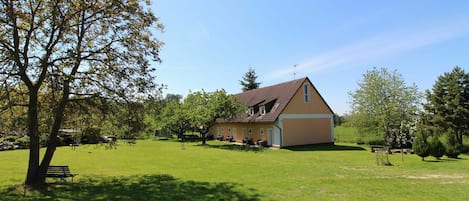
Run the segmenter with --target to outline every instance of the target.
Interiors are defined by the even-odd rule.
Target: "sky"
[[[153,0],[151,8],[165,26],[164,31],[155,33],[158,39],[164,42],[160,55],[162,62],[153,64],[157,69],[155,82],[167,85],[163,93],[186,95],[191,91],[224,89],[232,95],[241,92],[239,81],[251,66],[256,71],[261,87],[272,85],[307,76],[335,113],[343,115],[350,112],[350,98],[349,93],[357,89],[357,82],[361,80],[364,74],[375,67],[398,71],[409,86],[415,83],[422,92],[432,87],[438,76],[450,71],[457,65],[469,72],[469,1],[459,0],[446,1],[442,0],[406,0],[402,1],[366,0],[354,1],[312,0]]]

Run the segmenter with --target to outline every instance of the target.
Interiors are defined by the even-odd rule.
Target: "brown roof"
[[[293,97],[296,92],[302,85],[305,80],[310,80],[306,77],[294,80],[274,85],[256,89],[233,95],[238,98],[248,107],[252,107],[257,108],[264,105],[270,108],[265,115],[261,115],[259,109],[257,109],[254,115],[249,115],[248,113],[244,113],[240,115],[234,119],[228,122],[234,122],[238,123],[259,122],[274,122],[288,104]],[[218,120],[219,123],[228,121]]]

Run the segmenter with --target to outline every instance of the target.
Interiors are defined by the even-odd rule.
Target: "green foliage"
[[[191,107],[187,114],[190,119],[191,127],[196,129],[201,133],[203,140],[203,144],[205,144],[205,135],[209,130],[216,122],[217,119],[229,120],[235,117],[245,110],[245,106],[237,99],[233,96],[227,94],[224,89],[209,93],[204,91],[195,92],[188,95],[184,102],[184,103]]]
[[[191,129],[191,124],[189,116],[187,115],[190,108],[188,104],[184,104],[176,101],[172,101],[168,103],[165,106],[162,110],[161,114],[158,119],[160,127],[164,129],[170,130],[179,135],[183,135],[187,130]]]
[[[430,155],[434,157],[439,160],[444,154],[445,156],[445,147],[442,142],[441,142],[437,136],[433,136],[430,140],[429,142],[430,150]]]
[[[429,156],[431,152],[431,148],[429,143],[427,142],[427,138],[425,134],[420,131],[419,131],[417,135],[415,137],[413,141],[413,145],[412,147],[415,154],[416,154],[422,158],[422,162],[424,159],[424,158]]]
[[[250,67],[248,71],[248,72],[245,73],[242,79],[242,80],[239,81],[241,86],[242,86],[242,90],[243,92],[259,88],[260,84],[260,82],[256,82],[256,80],[258,77],[256,74],[255,70]]]
[[[408,86],[400,74],[395,70],[391,72],[384,68],[379,69],[375,68],[363,75],[363,80],[358,82],[358,89],[350,94],[352,105],[352,115],[350,124],[358,127],[360,132],[369,135],[380,135],[389,146],[402,146],[402,144],[410,139],[411,135],[409,127],[411,127],[416,118],[415,115],[418,110],[418,105],[420,102],[420,95],[415,84]]]
[[[465,135],[469,135],[469,73],[467,73],[462,69],[457,66],[450,72],[447,72],[440,76],[438,78],[431,91],[427,90],[426,93],[427,103],[423,105],[427,114],[426,123],[432,126],[438,127],[444,131],[452,129],[456,137],[458,144],[462,145],[463,137]]]
[[[55,152],[55,138],[63,122],[65,109],[70,101],[95,97],[102,97],[107,99],[135,101],[142,97],[152,94],[162,88],[154,82],[156,69],[150,64],[150,60],[159,61],[159,49],[164,44],[155,37],[154,30],[164,28],[149,8],[149,3],[146,4],[140,1],[114,1],[100,0],[78,1],[0,1],[0,6],[4,12],[0,12],[0,81],[11,84],[22,94],[27,94],[27,124],[23,126],[29,130],[31,157],[29,161],[26,184],[38,187],[44,183],[43,175],[38,173],[39,167],[43,168],[50,163]],[[39,142],[41,129],[45,129],[52,140],[49,140],[47,152],[41,162],[39,152]],[[49,104],[51,107],[44,111],[39,110],[41,104]],[[47,123],[45,127],[41,128],[41,117]],[[40,94],[45,94],[44,99],[40,99]]]
[[[445,134],[447,140],[445,144],[445,151],[446,149],[445,155],[449,158],[457,158],[461,152],[462,150],[462,145],[458,143],[456,134],[454,132],[452,129],[449,129]]]
[[[338,114],[334,113],[334,126],[341,126],[345,121],[346,119],[347,118]]]
[[[29,148],[29,142],[30,144],[29,136],[25,135],[26,136],[23,136],[17,139],[16,143],[19,147],[20,149],[24,149]]]
[[[86,144],[95,144],[99,143],[101,135],[101,129],[99,128],[89,127],[82,130],[81,143]]]

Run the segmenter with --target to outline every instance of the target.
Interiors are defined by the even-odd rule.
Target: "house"
[[[215,125],[211,128],[211,134],[220,138],[228,138],[240,143],[245,139],[249,139],[249,141],[265,143],[270,146],[279,147],[283,147],[313,144],[334,143],[333,120],[333,112],[329,106],[308,78],[306,77],[287,82],[243,92],[235,95],[238,98],[247,106],[247,111],[230,120],[225,120],[219,119]]]

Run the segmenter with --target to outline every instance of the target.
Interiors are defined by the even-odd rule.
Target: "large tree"
[[[254,69],[250,67],[248,71],[248,72],[245,73],[242,79],[243,80],[239,80],[241,87],[242,85],[242,90],[243,92],[259,88],[260,84],[261,83],[256,81],[258,77]]]
[[[409,127],[414,123],[420,101],[420,95],[415,84],[409,86],[405,82],[400,74],[395,70],[391,72],[384,68],[379,69],[375,68],[363,75],[363,79],[358,82],[358,89],[350,93],[353,119],[352,117],[353,124],[357,126],[362,133],[371,134],[376,134],[383,137],[384,141],[389,145],[394,146],[403,146],[409,138]]]
[[[464,70],[457,66],[450,72],[447,72],[440,76],[438,78],[431,91],[427,89],[426,94],[427,102],[424,106],[427,118],[426,122],[441,132],[445,132],[451,130],[456,136],[458,144],[462,146],[463,136],[465,135],[469,135],[469,72],[466,73]]]
[[[191,120],[188,114],[192,106],[180,102],[175,100],[167,102],[161,113],[158,118],[158,122],[161,128],[169,130],[175,133],[180,137],[183,138],[184,133],[192,128]]]
[[[215,124],[217,119],[223,119],[228,120],[234,118],[242,112],[245,111],[245,107],[238,99],[233,96],[227,94],[225,90],[219,90],[210,93],[203,91],[194,92],[188,95],[183,104],[187,104],[191,106],[191,108],[188,112],[188,116],[190,117],[192,127],[199,131],[202,137],[203,143],[204,145],[206,141],[206,135],[211,127]]]
[[[103,97],[109,99],[129,99],[144,94],[152,94],[148,90],[159,88],[154,82],[154,68],[150,66],[149,59],[159,61],[159,50],[162,43],[156,39],[153,33],[156,29],[161,29],[158,19],[150,10],[145,8],[149,5],[139,1],[103,0],[71,1],[52,0],[1,0],[0,5],[0,66],[0,80],[5,80],[9,83],[17,83],[27,95],[27,132],[30,138],[30,149],[28,169],[25,184],[36,187],[45,183],[45,173],[56,149],[56,136],[63,121],[65,106],[72,100],[94,97]],[[51,109],[52,123],[49,131],[49,142],[44,156],[40,162],[39,145],[39,124],[38,117],[40,105],[39,96],[46,89],[50,89],[53,95],[48,97],[54,103]]]

